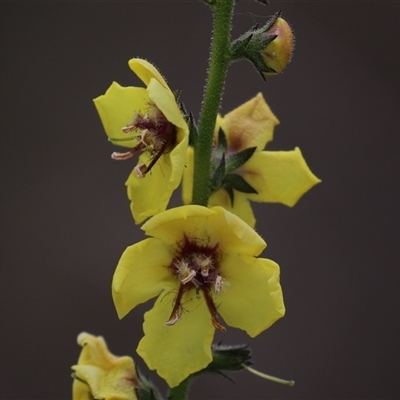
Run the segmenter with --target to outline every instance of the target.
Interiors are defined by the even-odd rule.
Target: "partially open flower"
[[[130,158],[137,152],[141,152],[138,163],[127,180],[128,197],[131,201],[131,210],[136,223],[140,223],[150,216],[154,215],[166,209],[173,191],[179,186],[183,172],[188,141],[188,127],[182,115],[174,95],[157,69],[150,63],[142,59],[133,59],[128,62],[130,67],[145,84],[147,88],[135,87],[121,87],[118,83],[113,82],[105,95],[100,96],[94,100],[108,138],[114,144],[130,148],[127,152],[113,152],[112,158],[118,160],[125,160]]]
[[[222,316],[228,325],[242,329],[252,337],[256,336],[284,315],[285,310],[279,279],[279,266],[270,259],[257,258],[266,245],[258,234],[239,218],[220,207],[209,208],[193,205],[171,209],[156,215],[141,227],[151,237],[127,248],[121,257],[113,277],[112,292],[118,315],[121,319],[139,304],[158,296],[153,308],[144,317],[144,338],[140,341],[137,351],[151,369],[156,369],[158,373],[173,388],[188,376],[206,367],[212,360],[211,346],[215,329],[226,331],[218,316]]]
[[[222,118],[218,117],[216,126],[215,139],[212,162],[212,175],[218,170],[222,157],[226,168],[226,174],[210,196],[208,206],[214,206],[219,205],[239,216],[253,228],[255,224],[255,218],[249,200],[260,202],[275,202],[282,203],[288,206],[294,206],[300,197],[320,181],[309,169],[298,147],[291,151],[262,151],[266,144],[273,139],[273,129],[279,122],[263,98],[262,94],[258,94],[254,98],[235,109]],[[186,166],[183,182],[183,198],[185,205],[191,202],[193,183],[193,150],[188,147]],[[226,144],[221,148],[219,141],[226,140]],[[218,134],[221,127],[223,135]]]
[[[131,357],[126,356],[118,357],[110,353],[103,338],[99,336],[97,337],[84,332],[78,336],[78,344],[83,347],[77,364],[72,367],[74,371],[73,396],[73,400],[103,399],[106,400],[137,400],[135,389],[138,385],[138,379],[136,374],[135,365]]]

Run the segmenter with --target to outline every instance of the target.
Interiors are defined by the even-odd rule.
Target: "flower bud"
[[[287,65],[291,59],[294,47],[294,35],[288,23],[283,18],[278,18],[266,34],[276,36],[265,48],[261,53],[266,65],[277,72],[262,72],[267,75],[272,75],[280,73]]]
[[[232,42],[231,53],[231,60],[247,59],[251,62],[265,81],[265,75],[275,75],[281,72],[291,60],[294,44],[294,37],[291,29],[289,25],[285,20],[281,18],[281,12],[277,11],[262,27],[256,25],[237,39]]]

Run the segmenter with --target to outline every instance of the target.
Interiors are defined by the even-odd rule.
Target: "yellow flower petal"
[[[140,224],[146,219],[165,210],[167,206],[173,191],[179,185],[179,181],[171,181],[172,173],[172,165],[168,154],[160,157],[156,164],[145,178],[139,178],[134,170],[130,175],[126,182],[128,198],[131,200],[130,208],[136,224]],[[149,164],[149,159],[147,154],[142,154],[139,159],[139,163]]]
[[[269,141],[272,140],[274,127],[279,124],[279,120],[274,115],[265,101],[262,94],[260,93],[253,98],[227,114],[222,119],[222,124],[221,126],[227,137],[228,145],[229,150],[236,153],[247,148],[257,146],[258,150],[262,150]]]
[[[129,60],[128,64],[131,69],[145,84],[147,86],[152,78],[156,79],[159,82],[166,88],[169,89],[168,85],[160,73],[152,64],[147,61],[143,59],[137,58]]]
[[[182,116],[171,91],[166,89],[156,80],[151,77],[147,91],[149,97],[156,105],[166,117],[168,121],[177,127],[177,142],[174,146],[171,151],[164,153],[153,167],[151,171],[143,178],[139,178],[134,170],[130,175],[126,183],[127,187],[128,196],[131,201],[131,210],[136,223],[139,224],[147,218],[165,210],[173,192],[179,185],[181,181],[186,157],[186,151],[188,144],[188,130],[187,125]],[[139,157],[139,162],[148,165],[150,161],[150,157],[148,153],[144,153]]]
[[[99,336],[97,337],[85,332],[83,332],[78,335],[77,340],[78,344],[83,347],[78,362],[80,364],[84,364],[101,366],[105,368],[111,368],[114,364],[118,358],[109,352],[105,341],[103,337]]]
[[[157,80],[151,79],[147,87],[147,91],[150,97],[165,116],[167,120],[177,127],[186,132],[188,136],[188,130],[187,125],[183,118],[180,110],[177,105],[176,100],[173,94],[170,90],[165,89]],[[183,139],[178,139],[178,141]]]
[[[119,318],[123,318],[128,313],[137,305],[146,301],[158,295],[166,288],[176,286],[176,279],[166,267],[171,263],[173,256],[168,248],[163,243],[156,239],[147,239],[127,248],[119,261],[113,277],[112,288],[112,293],[114,302]]]
[[[263,331],[272,325],[275,321],[284,316],[285,312],[283,301],[283,297],[279,281],[279,266],[271,260],[265,259],[257,259],[252,257],[229,254],[224,258],[222,267],[225,279],[229,282],[229,286],[216,297],[216,301],[219,305],[218,310],[228,325],[245,330],[252,337],[256,336]]]
[[[234,190],[234,201],[233,206],[230,198],[228,193],[225,189],[221,189],[211,195],[209,199],[208,206],[211,207],[216,206],[220,206],[236,215],[248,224],[250,227],[254,228],[256,222],[252,208],[247,198],[247,194]]]
[[[220,243],[225,252],[233,251],[238,252],[243,251],[252,255],[259,255],[266,245],[259,235],[238,217],[220,207],[207,208],[195,205],[188,205],[171,209],[155,216],[141,227],[147,235],[155,237],[166,243],[173,245],[182,240],[184,233],[188,236],[192,236],[210,244]]]
[[[134,170],[131,174],[126,182],[128,196],[131,201],[131,210],[136,224],[140,224],[147,218],[165,210],[173,192],[179,185],[181,181],[185,163],[185,156],[188,143],[188,136],[185,134],[180,142],[168,153],[162,155],[149,173],[143,178],[138,178]],[[149,155],[145,153],[139,157],[139,163],[149,164]],[[178,139],[179,137],[179,129],[178,131]]]
[[[292,207],[299,200],[302,195],[320,181],[309,169],[298,148],[292,151],[270,152],[261,150],[264,146],[273,136],[273,129],[279,122],[269,108],[260,93],[258,95],[229,113],[224,117],[217,116],[215,139],[218,135],[219,124],[224,129],[228,143],[227,160],[232,155],[246,148],[257,146],[257,149],[249,160],[233,172],[242,176],[247,183],[257,191],[257,193],[244,193],[234,190],[234,201],[233,208],[227,192],[222,188],[211,194],[208,203],[209,207],[219,205],[239,216],[251,226],[255,227],[255,219],[250,205],[245,199],[261,202],[279,202]],[[190,204],[192,195],[193,183],[194,154],[192,149],[188,149],[186,156],[186,166],[183,177],[182,192],[184,204]],[[218,157],[217,162],[214,168],[218,165]]]
[[[171,151],[163,154],[145,178],[138,178],[134,170],[130,175],[126,183],[128,196],[131,201],[131,210],[136,223],[140,224],[147,218],[165,210],[174,190],[178,187],[181,181],[184,169],[186,156],[186,150],[188,146],[188,127],[182,116],[171,91],[167,90],[155,79],[151,79],[147,91],[151,99],[171,123],[177,127],[177,142],[174,146]],[[148,165],[150,161],[148,153],[140,156],[139,162]]]
[[[102,337],[96,337],[84,332],[78,336],[78,342],[83,348],[79,357],[78,364],[72,367],[77,377],[86,383],[84,383],[75,378],[73,385],[73,400],[86,400],[91,398],[109,400],[137,400],[135,389],[138,385],[138,381],[134,363],[131,357],[126,356],[118,357],[110,353],[104,340]]]
[[[209,312],[202,297],[197,298],[194,291],[184,295],[183,302],[184,312],[179,321],[174,326],[165,326],[163,322],[168,321],[172,310],[172,302],[175,296],[175,292],[165,293],[160,295],[151,311],[145,313],[145,321],[143,327],[145,335],[139,344],[137,351],[151,370],[156,370],[159,375],[164,378],[170,387],[176,386],[189,375],[204,368],[212,361],[211,346],[214,334],[214,328],[211,322]]]
[[[196,205],[190,205],[173,208],[168,210],[156,215],[144,224],[141,229],[145,231],[147,235],[156,237],[165,243],[175,245],[176,243],[181,241],[184,233],[195,230],[199,233],[199,227],[203,227],[207,222],[209,217],[216,214],[216,212],[208,208]],[[199,236],[197,232],[195,236]]]
[[[183,203],[187,205],[191,203],[192,199],[193,184],[194,162],[194,153],[193,148],[189,147],[188,146],[186,154],[186,162],[183,174],[182,185],[182,189]]]
[[[122,131],[123,127],[131,123],[134,117],[137,112],[144,112],[148,108],[149,96],[145,88],[133,87],[123,87],[114,81],[105,94],[98,97],[93,100],[102,122],[106,133],[112,143],[117,145],[131,148],[137,145],[137,140],[125,140],[131,137],[129,134]]]
[[[248,194],[248,199],[261,202],[279,202],[292,207],[300,198],[300,197],[320,181],[309,169],[301,153],[300,149],[296,147],[293,151],[279,151],[273,152],[269,151],[257,152],[250,158],[242,168],[240,173],[243,177],[259,194]]]

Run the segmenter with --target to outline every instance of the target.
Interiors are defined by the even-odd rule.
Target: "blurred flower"
[[[254,97],[223,117],[218,117],[216,126],[215,141],[212,163],[212,175],[218,170],[222,160],[225,166],[225,175],[209,198],[208,207],[219,205],[239,216],[253,228],[255,224],[255,218],[249,200],[260,202],[279,202],[291,207],[299,200],[302,195],[320,181],[310,170],[301,154],[300,149],[296,148],[292,151],[263,151],[264,146],[273,138],[273,129],[279,122],[263,98],[262,93]],[[186,166],[183,182],[183,199],[185,204],[189,204],[191,200],[193,183],[193,150],[188,147]],[[221,147],[221,140],[226,140],[226,144]]]
[[[113,277],[112,292],[118,316],[122,318],[139,304],[158,296],[153,308],[144,315],[144,338],[140,341],[137,351],[151,369],[156,369],[158,373],[173,388],[188,376],[206,367],[212,360],[211,344],[213,339],[215,328],[225,332],[225,328],[218,320],[219,313],[228,325],[242,329],[252,337],[256,336],[284,315],[285,310],[279,279],[279,266],[269,259],[257,258],[266,245],[259,235],[238,217],[220,207],[206,208],[195,204],[171,209],[156,215],[141,227],[151,237],[127,248],[121,257]]]
[[[73,394],[73,400],[103,399],[106,400],[137,400],[135,389],[138,385],[138,381],[134,363],[131,357],[126,356],[118,357],[110,353],[103,338],[99,336],[97,337],[84,332],[79,335],[77,340],[79,345],[83,347],[77,364],[72,367],[74,371]]]
[[[139,156],[139,162],[130,175],[126,183],[133,216],[137,225],[147,218],[166,209],[172,193],[179,185],[182,177],[188,143],[188,128],[177,103],[174,95],[157,69],[150,63],[142,59],[132,59],[128,62],[130,67],[145,84],[147,88],[135,87],[122,87],[114,81],[105,94],[93,100],[95,104],[109,140],[114,144],[130,148],[127,152],[122,153],[114,152],[112,158],[118,160],[124,160],[129,158],[138,151],[144,152]]]

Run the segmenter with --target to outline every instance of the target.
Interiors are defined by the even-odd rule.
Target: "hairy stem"
[[[192,203],[200,205],[207,206],[209,195],[210,197],[210,176],[211,154],[215,123],[221,100],[227,71],[230,61],[231,42],[230,38],[231,24],[235,0],[217,0],[213,6],[213,33],[208,74],[198,128],[198,140],[194,150],[194,171],[193,184]]]

